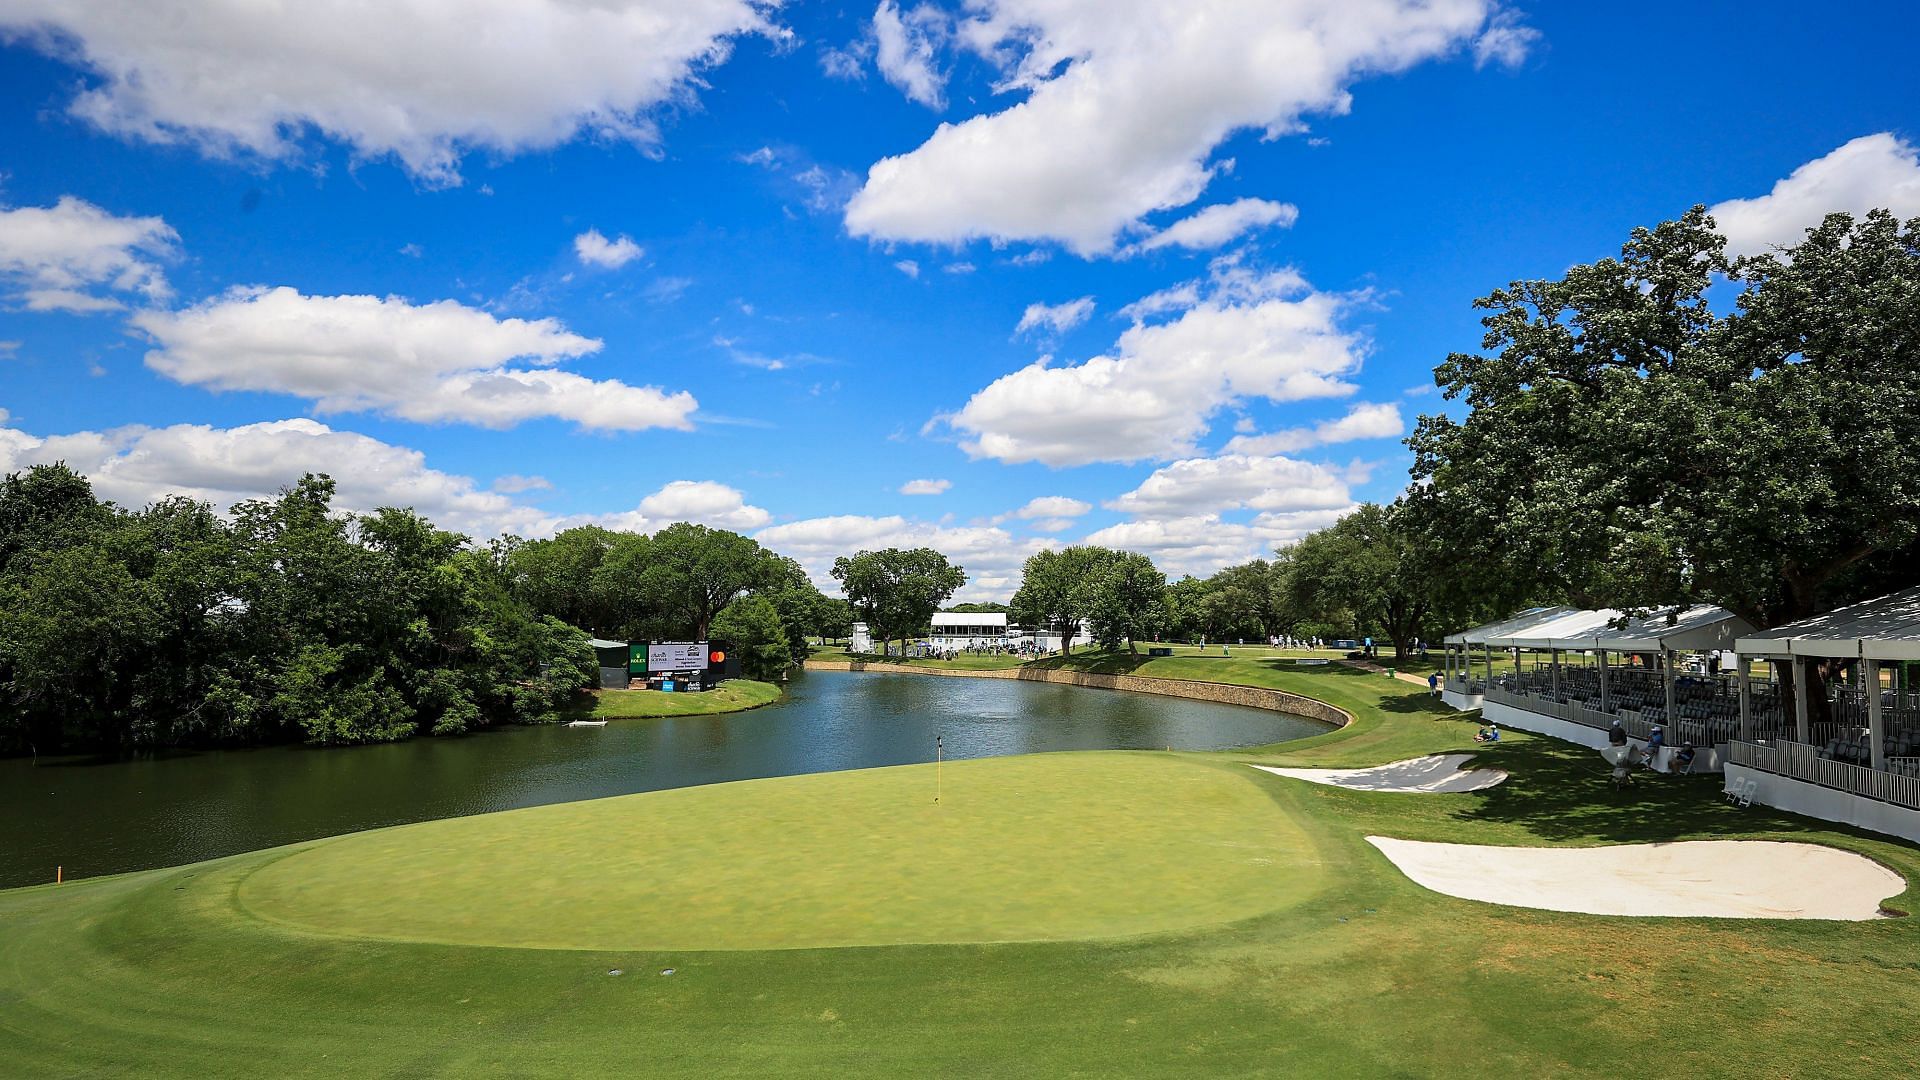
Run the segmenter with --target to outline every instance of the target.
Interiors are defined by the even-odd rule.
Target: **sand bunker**
[[[1508,778],[1504,771],[1488,769],[1467,770],[1462,767],[1475,756],[1467,753],[1421,757],[1370,768],[1350,769],[1315,769],[1287,768],[1259,765],[1252,766],[1277,775],[1356,790],[1411,793],[1453,793],[1477,791],[1497,785]]]
[[[1532,908],[1603,915],[1797,919],[1866,920],[1879,916],[1881,900],[1902,892],[1907,884],[1899,875],[1862,856],[1818,845],[1767,841],[1697,841],[1581,849],[1483,846],[1423,842],[1368,836],[1369,840],[1412,880],[1429,889],[1455,897]]]

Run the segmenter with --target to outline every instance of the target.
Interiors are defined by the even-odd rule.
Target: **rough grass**
[[[1495,1076],[1885,1077],[1920,1074],[1920,1054],[1903,1004],[1920,969],[1920,920],[1850,923],[1621,919],[1506,908],[1439,896],[1413,885],[1362,839],[1369,833],[1475,843],[1575,844],[1738,836],[1826,842],[1865,853],[1920,882],[1920,851],[1784,814],[1725,807],[1711,778],[1648,780],[1616,794],[1592,751],[1515,735],[1484,755],[1513,778],[1482,794],[1419,796],[1343,791],[1256,772],[1245,761],[1349,766],[1468,746],[1476,717],[1443,714],[1415,687],[1335,667],[1295,670],[1237,656],[1212,672],[1325,698],[1356,714],[1355,725],[1299,744],[1218,754],[1066,754],[980,763],[981,775],[1009,766],[1060,775],[1112,761],[1168,763],[1138,782],[1189,775],[1195,792],[1250,792],[1266,803],[1245,812],[1249,830],[1296,829],[1271,841],[1317,882],[1251,917],[1144,936],[1071,941],[715,951],[499,948],[342,937],[259,920],[235,904],[247,875],[278,853],[0,894],[0,1073],[27,1076],[493,1076],[631,1074],[674,1076]],[[1142,873],[1111,888],[1143,911],[1166,910],[1163,888],[1203,893],[1218,871],[1214,853],[1182,844],[1142,854]],[[713,843],[773,851],[792,824],[744,804],[730,816],[713,806]],[[942,857],[1040,877],[1061,858],[1058,843],[1008,855],[986,849],[999,834],[983,830]],[[450,926],[490,903],[513,907],[530,884],[503,880],[479,896],[440,897]],[[714,894],[710,903],[779,922],[785,893],[770,888],[759,898]],[[1136,813],[1184,815],[1186,795],[1153,786]],[[978,909],[1027,902],[982,886],[968,903]],[[816,777],[828,791],[884,773]],[[1156,674],[1193,675],[1177,658]],[[877,871],[843,866],[849,883]],[[642,827],[676,830],[662,813]],[[377,899],[377,877],[358,892]]]

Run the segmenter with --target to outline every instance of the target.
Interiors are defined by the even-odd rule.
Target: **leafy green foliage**
[[[1444,569],[1425,547],[1425,535],[1407,529],[1407,515],[1400,506],[1362,505],[1328,528],[1310,535],[1290,549],[1285,591],[1293,610],[1326,618],[1345,611],[1358,615],[1363,627],[1381,627],[1399,655],[1406,655],[1408,641],[1422,634],[1435,607]]]
[[[966,583],[964,569],[951,565],[943,554],[928,548],[906,550],[891,548],[873,552],[862,551],[850,557],[843,556],[835,560],[831,573],[842,585],[843,591],[880,640],[902,639],[927,627],[942,603]]]
[[[1091,595],[1081,587],[1097,574],[1114,553],[1109,549],[1087,546],[1072,546],[1056,551],[1041,551],[1030,557],[1023,566],[1021,585],[1012,597],[1010,607],[1012,620],[1023,625],[1050,628],[1060,634],[1067,651],[1087,619],[1086,603]]]
[[[1151,637],[1165,616],[1164,601],[1166,578],[1145,555],[1129,552],[1110,551],[1097,568],[1079,587],[1075,601],[1090,626],[1092,638],[1106,648],[1116,648],[1124,639],[1130,651],[1137,651],[1136,639]]]
[[[786,628],[774,603],[764,596],[752,595],[735,600],[717,615],[712,626],[713,638],[725,641],[741,661],[741,671],[748,678],[765,681],[776,678],[794,662]]]
[[[1761,628],[1775,626],[1879,590],[1920,581],[1920,408],[1920,220],[1903,224],[1879,210],[1858,221],[1836,213],[1788,250],[1729,263],[1711,218],[1698,206],[1679,220],[1634,232],[1618,258],[1572,268],[1559,280],[1516,282],[1483,298],[1486,354],[1455,354],[1435,371],[1448,396],[1473,406],[1466,420],[1424,416],[1412,438],[1421,517],[1467,587],[1484,593],[1568,600],[1588,606],[1644,607],[1696,599],[1722,604]],[[1732,314],[1716,312],[1709,293],[1738,286]]]
[[[84,480],[56,465],[5,478],[0,492],[0,751],[82,749],[122,752],[168,746],[259,743],[299,739],[324,744],[390,741],[422,732],[453,734],[498,722],[549,720],[593,676],[594,662],[582,632],[555,620],[542,620],[512,596],[505,558],[477,550],[410,511],[386,509],[358,518],[331,513],[332,480],[310,476],[273,499],[242,502],[224,522],[203,504],[171,498],[134,513],[95,501]]]

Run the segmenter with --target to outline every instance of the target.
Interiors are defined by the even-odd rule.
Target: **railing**
[[[1551,699],[1518,693],[1499,687],[1489,687],[1485,694],[1485,700],[1530,712],[1606,731],[1619,717],[1612,713],[1604,712],[1579,702],[1561,702]],[[1629,734],[1635,734],[1634,727],[1636,723],[1641,729],[1637,737],[1646,738],[1648,726],[1634,716],[1631,721],[1621,720],[1627,724]]]
[[[1729,762],[1852,794],[1909,808],[1920,809],[1920,777],[1872,769],[1819,757],[1817,747],[1799,743],[1780,743],[1772,746],[1735,740],[1730,745]]]

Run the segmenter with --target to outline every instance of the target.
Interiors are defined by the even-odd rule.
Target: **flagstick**
[[[943,791],[943,747],[942,736],[936,735],[936,803],[940,802]]]

